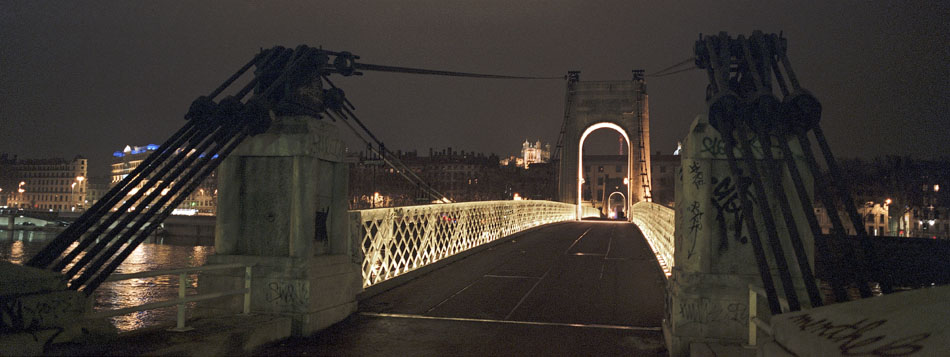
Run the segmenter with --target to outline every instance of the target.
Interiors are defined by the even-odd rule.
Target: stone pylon
[[[729,168],[722,135],[708,123],[704,114],[694,120],[683,143],[681,154],[681,164],[675,181],[675,265],[668,285],[667,312],[664,327],[673,356],[689,355],[691,343],[715,343],[740,345],[748,341],[749,285],[762,286],[761,278],[745,224],[735,178]],[[788,236],[772,187],[765,185],[785,255],[799,297],[807,297]],[[799,214],[795,218],[810,264],[814,272],[814,240],[801,210],[796,193],[787,192],[793,212]],[[750,197],[759,234],[780,296],[784,295],[779,280],[774,257],[770,248],[759,203],[754,197]],[[752,147],[758,161],[759,172],[763,172],[762,152],[758,142],[752,142]],[[792,145],[793,154],[799,162],[799,167],[806,167],[801,152]],[[757,310],[760,316],[769,314],[767,305],[762,297]],[[738,148],[735,153],[740,169],[749,174]],[[785,168],[782,177],[784,187],[794,188]],[[812,188],[812,177],[802,171],[805,187]],[[781,150],[773,148],[773,154],[780,155]],[[807,299],[801,298],[802,303],[807,305]]]
[[[307,116],[276,117],[267,132],[246,139],[218,168],[218,210],[215,237],[215,254],[209,258],[208,264],[239,263],[253,264],[251,311],[292,317],[292,334],[308,335],[343,319],[356,310],[356,294],[361,291],[360,267],[352,258],[354,248],[348,238],[347,189],[348,171],[343,160],[344,147],[335,125]],[[210,292],[240,288],[244,285],[243,272],[204,273],[199,280],[199,287]],[[240,296],[234,296],[226,306],[238,310],[241,304]]]
[[[580,152],[587,135],[592,131],[601,128],[616,130],[624,137],[628,147],[627,164],[627,176],[629,183],[625,194],[631,206],[634,202],[644,201],[649,196],[650,174],[649,113],[648,98],[644,81],[641,79],[625,81],[576,81],[568,84],[566,116],[558,172],[558,201],[575,204],[583,197],[578,197],[579,170],[583,168]]]

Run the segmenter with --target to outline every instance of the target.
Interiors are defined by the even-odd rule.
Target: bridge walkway
[[[583,221],[552,224],[517,234],[485,250],[450,264],[398,287],[361,301],[358,313],[321,333],[308,338],[291,339],[263,347],[256,354],[272,355],[301,354],[334,355],[526,355],[666,355],[660,325],[664,310],[663,293],[665,278],[650,248],[634,224],[618,222]]]

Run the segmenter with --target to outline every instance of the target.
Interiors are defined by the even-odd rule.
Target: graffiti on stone
[[[268,283],[266,295],[266,300],[269,302],[282,305],[293,305],[306,304],[309,299],[309,290],[304,282],[281,282],[275,281]]]
[[[688,229],[689,231],[688,236],[691,241],[690,247],[688,251],[687,258],[688,259],[692,257],[694,253],[696,245],[697,237],[702,230],[702,217],[704,214],[700,208],[700,203],[694,200],[688,209],[690,216],[689,220],[690,220]]]
[[[706,153],[710,154],[714,158],[723,156],[725,153],[725,142],[719,137],[703,137],[701,153]]]
[[[0,297],[0,333],[7,332],[24,332],[31,333],[36,341],[45,337],[44,348],[49,346],[63,331],[66,323],[78,321],[82,313],[82,299],[77,292],[63,291],[46,294],[11,296]],[[53,331],[52,334],[40,333],[44,331]]]
[[[716,220],[723,236],[718,247],[720,254],[729,248],[729,228],[727,224],[727,220],[731,221],[735,239],[737,242],[744,244],[748,242],[748,238],[742,235],[742,228],[745,218],[742,209],[742,201],[739,190],[744,192],[749,202],[753,202],[753,198],[747,189],[740,190],[730,177],[726,177],[721,179],[714,177],[710,181],[714,188],[712,194],[711,201],[716,210]]]
[[[678,314],[685,322],[706,324],[707,323],[734,323],[740,326],[746,326],[748,321],[748,306],[742,302],[728,302],[724,307],[720,302],[712,301],[707,298],[702,298],[695,300],[685,300],[678,303]]]
[[[694,161],[690,164],[689,169],[691,181],[695,187],[697,189],[705,183],[703,173],[700,165],[698,161]]]
[[[927,332],[899,337],[893,337],[875,330],[887,323],[887,320],[872,320],[867,317],[851,323],[839,323],[826,318],[817,319],[806,312],[800,315],[791,317],[790,321],[802,331],[830,341],[838,345],[841,355],[850,356],[862,355],[877,356],[903,356],[916,354],[925,348],[919,343],[929,338],[931,334]],[[940,353],[935,350],[928,353]]]
[[[78,316],[82,313],[81,306],[75,293],[68,292],[44,294],[32,296],[26,295],[0,299],[0,330],[28,330],[55,326],[65,319]]]

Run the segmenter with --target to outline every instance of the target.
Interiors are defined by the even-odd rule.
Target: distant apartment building
[[[675,202],[674,191],[676,174],[680,166],[680,156],[676,154],[667,154],[657,151],[651,158],[651,197],[653,202],[664,205],[668,207],[673,207]]]
[[[11,157],[4,153],[0,153],[0,208],[5,208],[9,206],[10,199],[17,193],[17,186],[20,181],[18,180],[14,166],[16,162],[16,157]]]
[[[188,215],[215,215],[217,206],[217,185],[216,172],[212,172],[199,186],[195,191],[190,194],[177,208],[173,214]],[[111,167],[111,178],[109,188],[113,187],[124,179],[130,174],[150,155],[160,146],[153,144],[142,146],[126,146],[123,150],[114,152]],[[133,195],[146,184],[144,180],[128,194]]]
[[[27,210],[39,210],[56,212],[75,211],[84,210],[88,204],[86,193],[87,159],[78,155],[71,160],[59,158],[39,159],[22,159],[10,158],[4,155],[0,162],[0,172],[4,172],[0,178],[0,188],[5,193],[0,203],[5,206]]]
[[[869,235],[911,237],[937,239],[950,239],[950,193],[941,189],[950,179],[950,160],[922,160],[896,156],[886,156],[872,160],[850,159],[840,160],[843,177],[847,179],[858,219]],[[831,217],[825,208],[820,205],[816,205],[820,225],[823,232],[828,233],[832,230]],[[839,214],[847,234],[855,234],[851,216],[839,208]],[[815,180],[816,184],[824,180]]]
[[[399,160],[408,167],[412,174],[419,177],[431,187],[453,202],[476,201],[502,199],[504,188],[497,185],[497,180],[499,161],[497,156],[463,151],[456,151],[450,148],[439,151],[429,150],[429,156],[419,156],[416,151],[404,152],[399,151],[395,153]],[[410,173],[402,173],[390,166],[373,154],[360,153],[347,158],[350,163],[350,176],[349,187],[351,199],[350,208],[357,209],[399,206],[430,203],[436,200],[403,176]]]

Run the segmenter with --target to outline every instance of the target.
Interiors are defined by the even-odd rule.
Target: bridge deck
[[[663,288],[665,279],[652,252],[634,224],[584,221],[555,224],[532,230],[407,283],[361,302],[359,314],[311,338],[291,340],[263,348],[257,353],[279,355],[291,354],[412,355],[497,355],[501,354],[566,355],[666,354],[659,326],[663,315]]]

